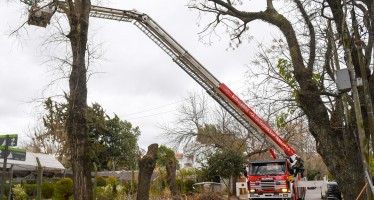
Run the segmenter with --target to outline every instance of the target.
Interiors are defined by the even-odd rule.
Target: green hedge
[[[50,199],[54,196],[55,188],[54,183],[50,182],[46,182],[48,181],[44,182],[43,181],[42,188],[42,197],[46,199]]]
[[[73,183],[72,179],[68,178],[63,178],[58,181],[57,181],[55,185],[55,189],[56,195],[58,198],[69,199],[69,197],[73,195]]]

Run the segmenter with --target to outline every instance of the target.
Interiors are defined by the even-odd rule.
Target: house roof
[[[35,170],[37,165],[36,157],[37,158],[39,158],[40,163],[43,168],[43,170],[63,170],[65,169],[63,165],[53,156],[48,154],[36,153],[30,152],[26,152],[26,159],[25,161],[13,160],[7,159],[7,168],[10,168],[10,165],[13,164],[13,170]],[[3,165],[4,161],[3,159],[0,159],[1,166]]]
[[[174,155],[178,158],[184,157],[183,156],[183,154],[179,153],[177,153]]]

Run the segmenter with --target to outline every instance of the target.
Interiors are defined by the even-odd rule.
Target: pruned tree
[[[177,195],[177,191],[176,174],[176,170],[177,164],[175,160],[173,159],[169,159],[165,166],[167,174],[167,183],[169,187],[172,194],[173,199],[178,199]]]
[[[372,1],[321,0],[317,1],[304,1],[296,0],[273,4],[274,0],[267,0],[263,10],[245,10],[254,6],[245,6],[249,2],[225,0],[210,0],[206,1],[192,0],[189,3],[190,7],[212,16],[212,21],[204,28],[203,33],[209,35],[218,31],[220,27],[224,27],[225,33],[229,34],[233,44],[241,44],[252,22],[258,20],[270,24],[282,34],[280,41],[285,45],[266,51],[267,57],[261,57],[272,62],[263,62],[268,68],[275,70],[266,77],[275,83],[284,87],[276,91],[281,95],[284,88],[288,95],[282,97],[274,95],[273,99],[277,98],[286,99],[298,108],[299,114],[306,117],[309,130],[316,142],[317,150],[322,157],[328,168],[337,180],[346,199],[355,199],[365,184],[365,176],[364,172],[365,160],[360,151],[364,152],[365,156],[369,156],[365,143],[368,144],[374,130],[371,125],[373,121],[372,112],[373,87],[374,79],[373,73],[370,68],[374,39],[374,14]],[[352,67],[351,78],[354,82],[357,77],[361,77],[364,82],[364,87],[358,87],[361,103],[351,96],[336,92],[334,73],[341,64]],[[360,122],[359,109],[362,109],[364,123]],[[360,130],[363,126],[366,133],[364,137]],[[350,95],[355,95],[354,89]],[[338,60],[344,56],[345,60]],[[347,97],[346,105],[343,103]],[[272,64],[279,61],[279,64]],[[335,37],[326,37],[330,35]]]
[[[170,190],[172,194],[173,198],[177,195],[176,174],[176,170],[179,165],[178,161],[177,161],[175,153],[172,149],[167,147],[163,145],[162,145],[158,148],[157,157],[157,166],[158,168],[165,167],[166,171],[166,183]],[[162,177],[162,172],[160,169],[160,174]]]
[[[151,178],[152,178],[153,170],[155,169],[157,160],[158,144],[151,144],[148,148],[146,155],[139,159],[139,170],[138,183],[137,200],[148,200],[149,198],[149,194]]]

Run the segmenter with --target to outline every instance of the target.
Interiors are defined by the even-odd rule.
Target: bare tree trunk
[[[176,164],[174,160],[173,159],[169,159],[168,163],[166,164],[167,178],[167,182],[168,184],[173,197],[175,197],[177,194],[176,176]]]
[[[155,168],[157,159],[158,144],[151,144],[148,148],[147,154],[140,159],[139,160],[139,170],[138,185],[137,200],[148,200],[149,198],[150,183],[154,168]]]
[[[67,133],[71,151],[71,158],[73,174],[74,188],[74,200],[87,200],[92,199],[93,195],[92,191],[91,170],[91,163],[89,147],[88,128],[85,115],[87,107],[87,81],[85,59],[89,20],[89,15],[91,4],[90,0],[75,0],[77,1],[67,0],[68,6],[65,11],[69,20],[70,30],[69,34],[66,36],[70,39],[73,58],[72,68],[69,81],[69,86],[70,90],[67,122],[66,123]]]

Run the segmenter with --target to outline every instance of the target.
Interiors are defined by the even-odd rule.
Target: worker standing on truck
[[[297,159],[297,162],[295,166],[295,175],[296,175],[300,172],[301,177],[303,178],[304,176],[304,169],[305,171],[304,166],[303,160],[299,157]]]

